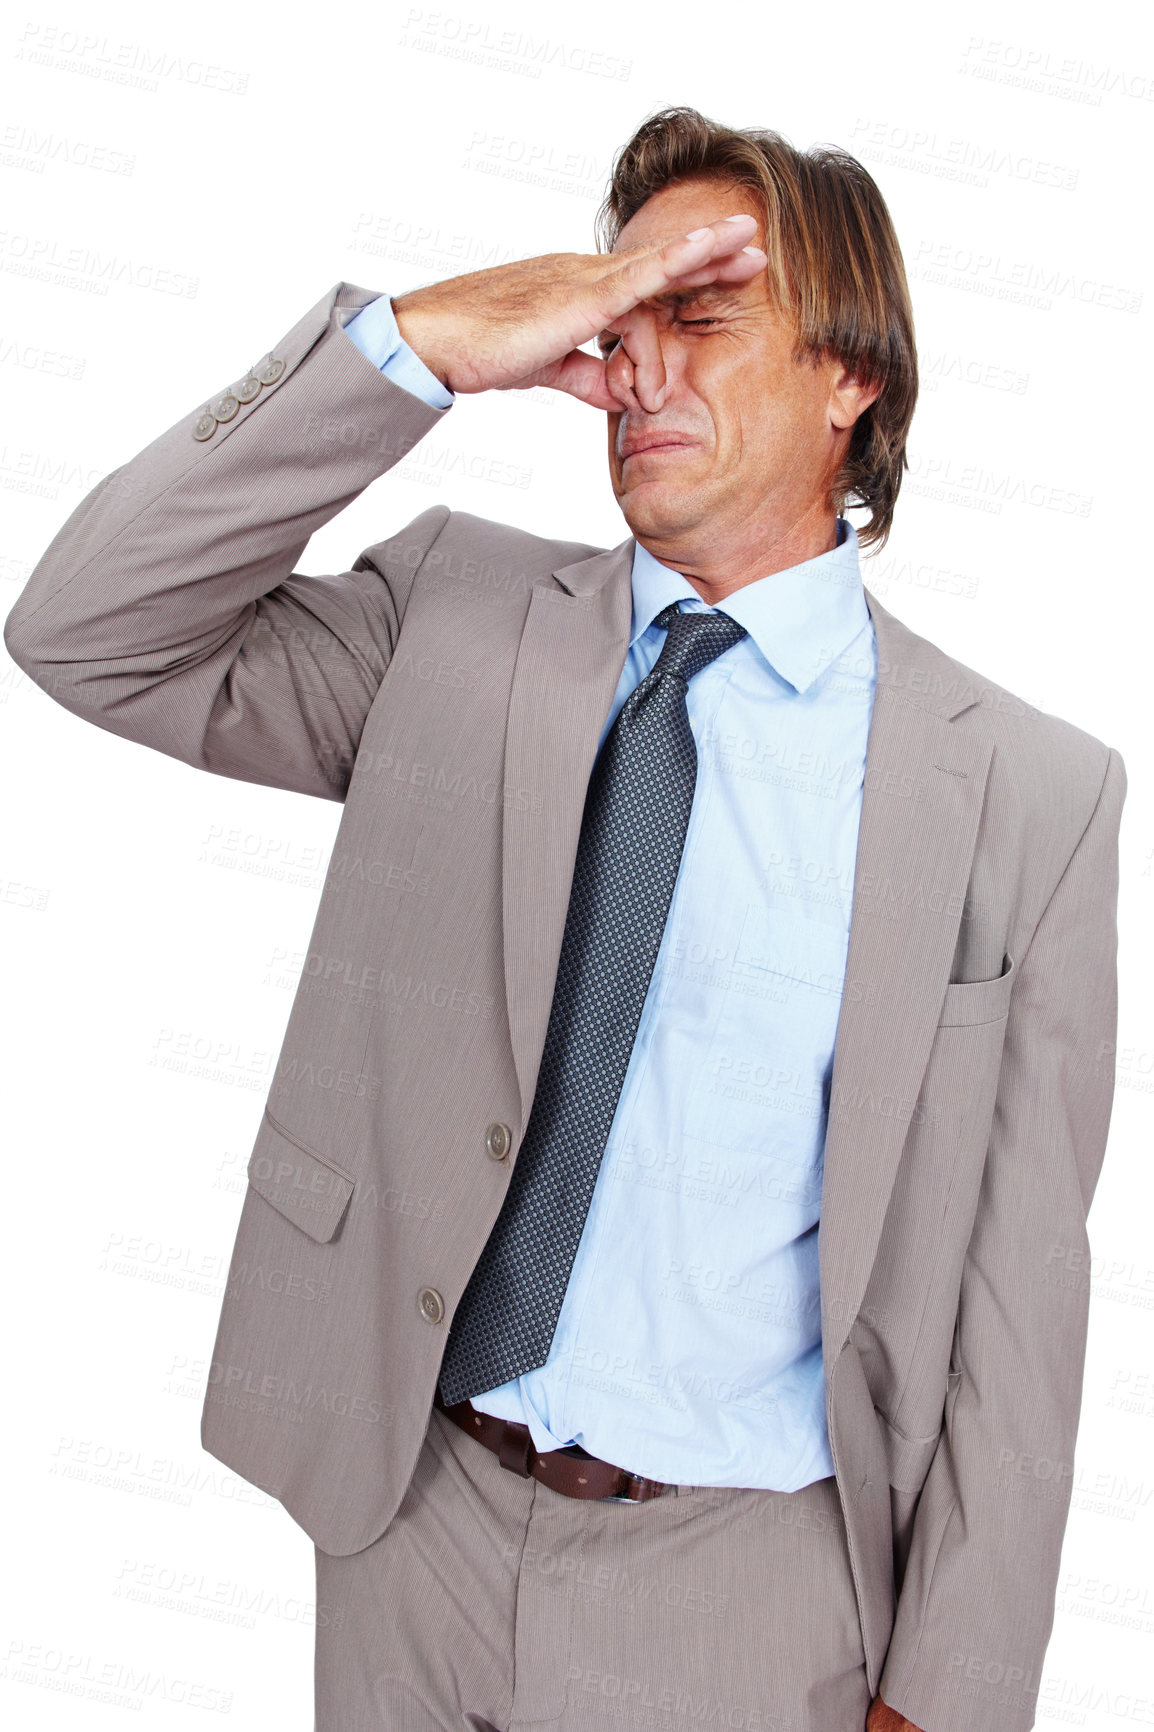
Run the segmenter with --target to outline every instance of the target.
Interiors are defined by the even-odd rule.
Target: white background
[[[340,278],[389,293],[512,257],[593,248],[592,223],[613,153],[653,108],[687,102],[730,124],[774,126],[799,146],[833,141],[861,156],[890,202],[912,281],[923,381],[894,535],[864,580],[896,615],[971,666],[1121,750],[1130,776],[1121,852],[1120,1027],[1114,1124],[1091,1224],[1094,1301],[1075,1489],[1038,1724],[1153,1724],[1154,1384],[1150,1150],[1154,1025],[1148,991],[1154,851],[1149,772],[1149,151],[1154,103],[1154,46],[1132,6],[815,6],[780,8],[476,5],[262,9],[207,0],[175,13],[127,3],[18,10],[0,37],[2,104],[0,591],[6,613],[51,537],[98,478],[240,375]],[[323,880],[339,806],[209,776],[78,722],[3,658],[0,673],[7,752],[0,928],[5,938],[5,1270],[5,1691],[23,1728],[188,1727],[212,1712],[245,1727],[311,1728],[313,1548],[287,1515],[199,1449],[198,1411],[249,1154]],[[398,474],[384,477],[310,543],[302,568],[334,571],[434,502],[601,546],[628,535],[606,482],[602,418],[574,401],[542,392],[463,399]],[[513,482],[470,478],[474,458],[507,460]],[[101,1677],[121,1682],[129,1709],[101,1701]]]

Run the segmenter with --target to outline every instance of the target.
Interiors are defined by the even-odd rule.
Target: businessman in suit
[[[597,255],[550,254],[389,297],[340,282],[252,367],[101,482],[58,532],[5,625],[10,653],[61,704],[98,725],[216,773],[344,802],[341,825],[249,1173],[202,1418],[206,1449],[281,1500],[317,1548],[317,1728],[583,1732],[620,1723],[846,1732],[1023,1732],[1032,1725],[1068,1505],[1088,1297],[1051,1276],[1080,1247],[1107,1137],[1115,1030],[1117,841],[1126,774],[1117,750],[1030,706],[907,628],[862,585],[857,550],[889,532],[917,390],[913,329],[899,247],[878,188],[855,160],[674,109],[648,119],[615,162]],[[531,385],[570,391],[606,416],[610,480],[631,535],[608,551],[433,507],[326,578],[293,570],[311,535],[438,424],[458,394]]]

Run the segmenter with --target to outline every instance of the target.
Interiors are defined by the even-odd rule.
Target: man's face
[[[718,284],[655,296],[620,321],[626,352],[631,348],[630,321],[653,321],[666,369],[666,393],[660,409],[646,412],[626,386],[630,406],[608,415],[609,466],[614,493],[633,534],[667,556],[679,541],[690,551],[703,534],[740,538],[757,519],[787,532],[810,515],[828,513],[828,490],[849,437],[844,424],[844,370],[838,362],[796,363],[792,358],[794,331],[772,309],[765,268],[745,284]],[[661,241],[745,211],[759,219],[751,244],[765,248],[765,235],[757,201],[750,188],[698,177],[668,186],[655,193],[623,228],[614,250]],[[603,355],[615,347],[617,336],[608,330],[598,340]]]

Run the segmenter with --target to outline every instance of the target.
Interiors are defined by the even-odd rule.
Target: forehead
[[[760,225],[760,201],[753,189],[720,176],[694,176],[668,183],[648,198],[623,227],[614,245],[614,251],[659,239],[667,235],[671,238],[690,229],[727,216],[747,212],[756,216]]]

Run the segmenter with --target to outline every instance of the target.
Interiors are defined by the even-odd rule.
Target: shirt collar
[[[847,519],[838,518],[838,545],[824,554],[748,583],[724,599],[719,609],[741,624],[772,669],[802,694],[833,663],[870,620],[861,580],[856,529]],[[630,647],[669,602],[688,599],[700,610],[708,607],[684,575],[661,564],[639,543],[635,543],[632,570],[632,615]]]

